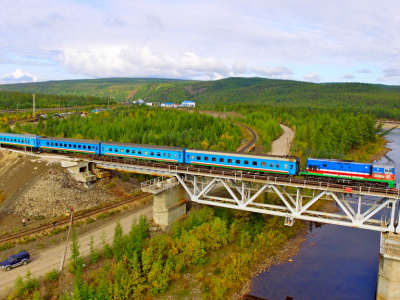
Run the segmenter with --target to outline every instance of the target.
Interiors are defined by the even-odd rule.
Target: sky
[[[118,77],[211,80],[233,77],[261,77],[275,79],[286,79],[319,83],[330,82],[357,82],[400,85],[400,2],[396,0],[364,0],[360,1],[342,0],[273,0],[205,0],[199,1],[179,0],[0,0],[0,84],[56,80]]]

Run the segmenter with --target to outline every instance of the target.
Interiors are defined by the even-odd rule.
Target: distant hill
[[[36,93],[56,95],[71,95],[88,97],[111,98],[118,101],[143,99],[147,101],[166,102],[173,102],[178,103],[184,100],[193,100],[200,104],[209,105],[214,104],[221,105],[243,103],[265,104],[271,106],[281,106],[319,108],[339,108],[370,112],[374,112],[379,116],[391,117],[391,112],[400,110],[400,87],[357,83],[328,83],[322,84],[285,80],[276,80],[260,78],[230,78],[213,81],[196,81],[165,79],[119,78],[110,78],[108,79],[78,80],[56,81],[20,84],[0,85],[0,91],[10,91],[28,93]]]

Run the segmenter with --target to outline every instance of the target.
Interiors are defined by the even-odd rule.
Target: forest
[[[148,144],[217,150],[234,151],[239,147],[241,140],[241,130],[229,121],[196,112],[192,113],[170,109],[156,108],[145,106],[124,107],[96,114],[90,114],[90,118],[77,115],[67,119],[49,118],[39,120],[37,126],[30,123],[16,126],[16,132],[27,132],[39,135],[47,136],[120,142]]]
[[[95,105],[106,105],[110,103],[111,105],[117,103],[112,99],[102,98],[90,96],[53,95],[47,94],[35,94],[35,109],[54,108],[70,108]],[[0,109],[6,110],[29,109],[33,109],[33,97],[31,93],[14,92],[4,91],[0,91]]]
[[[286,80],[278,80],[259,78],[229,78],[212,81],[194,81],[159,79],[144,79],[112,78],[110,79],[76,80],[68,81],[55,81],[24,84],[0,85],[0,91],[27,93],[31,101],[31,93],[81,97],[95,97],[101,99],[111,99],[119,102],[141,99],[152,102],[169,102],[180,103],[184,100],[192,100],[205,107],[222,106],[240,103],[248,103],[279,107],[287,107],[308,108],[312,109],[321,108],[329,109],[338,108],[350,113],[368,113],[380,118],[387,118],[400,119],[400,89],[395,86],[391,86],[357,83],[323,83],[319,84]],[[8,101],[12,94],[3,95],[3,101]],[[60,101],[55,101],[54,106]]]

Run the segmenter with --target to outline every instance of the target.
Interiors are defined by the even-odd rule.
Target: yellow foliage
[[[207,140],[203,140],[201,143],[201,147],[204,149],[208,149],[209,148],[209,144]]]

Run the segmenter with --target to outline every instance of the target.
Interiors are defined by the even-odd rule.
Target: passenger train
[[[288,176],[300,176],[314,180],[351,185],[361,185],[394,188],[395,184],[395,164],[366,163],[332,159],[308,158],[305,170],[300,170],[300,161],[298,157],[288,156],[241,154],[233,152],[187,149],[188,148],[113,142],[104,142],[89,140],[45,137],[27,134],[0,133],[0,145],[8,145],[44,151],[51,151],[72,152],[88,154],[95,156],[109,156],[139,160],[155,161],[218,168],[223,168],[254,172],[270,173]]]

